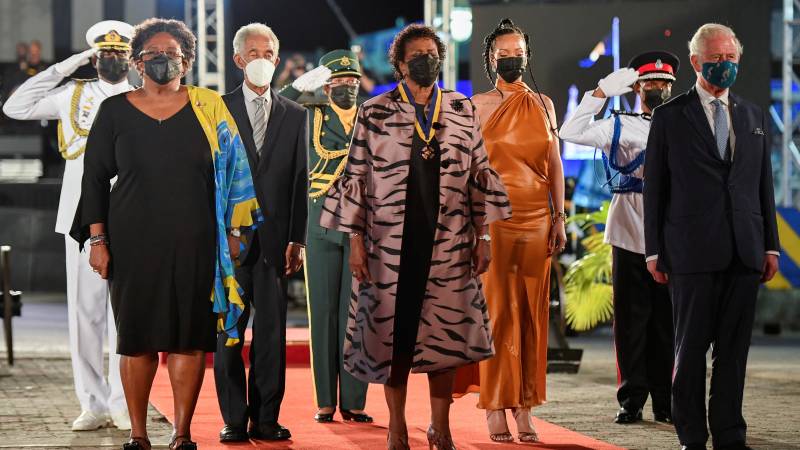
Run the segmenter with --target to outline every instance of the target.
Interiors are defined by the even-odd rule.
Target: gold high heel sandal
[[[518,438],[521,442],[529,442],[527,443],[539,442],[538,435],[532,422],[530,408],[514,408],[512,413],[517,424]]]
[[[512,442],[514,439],[508,428],[506,421],[506,416],[504,408],[499,410],[486,410],[487,422],[491,440],[497,442]]]
[[[429,450],[457,450],[450,435],[446,435],[434,429],[432,423],[427,430],[427,437],[429,444]]]

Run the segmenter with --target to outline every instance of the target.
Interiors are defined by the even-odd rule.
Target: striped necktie
[[[253,137],[256,147],[256,151],[260,154],[262,146],[264,142],[267,125],[265,105],[265,99],[262,97],[256,97],[254,100],[256,104],[256,108],[254,118],[254,123],[252,124],[253,130]]]
[[[727,113],[721,100],[716,99],[711,102],[714,107],[714,133],[719,154],[721,159],[725,159],[726,155],[729,137],[729,127],[727,117]]]

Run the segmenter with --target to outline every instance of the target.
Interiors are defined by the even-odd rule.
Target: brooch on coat
[[[450,104],[453,109],[455,112],[459,112],[463,111],[463,107],[462,100],[458,99],[453,99]]]
[[[765,132],[760,128],[755,128],[752,132],[752,134],[757,135],[761,135],[761,136],[765,135]]]

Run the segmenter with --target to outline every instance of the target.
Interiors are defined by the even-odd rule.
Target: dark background
[[[739,94],[764,107],[770,102],[770,16],[773,3],[767,0],[614,0],[508,1],[504,2],[479,0],[473,0],[473,35],[470,47],[471,61],[470,75],[475,93],[491,89],[482,67],[483,38],[493,30],[502,18],[508,17],[529,34],[532,42],[532,66],[540,89],[554,100],[560,123],[565,115],[569,85],[576,84],[581,93],[596,88],[598,80],[612,71],[613,63],[611,56],[602,56],[592,68],[585,69],[578,67],[578,61],[587,57],[596,44],[611,30],[612,17],[620,17],[620,63],[623,68],[632,57],[641,52],[652,50],[667,50],[679,56],[681,63],[673,93],[686,91],[694,84],[696,77],[689,62],[687,43],[698,27],[707,22],[715,22],[731,26],[744,46],[739,75],[734,90]]]

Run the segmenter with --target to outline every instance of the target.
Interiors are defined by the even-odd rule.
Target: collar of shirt
[[[246,104],[249,104],[254,101],[258,97],[264,98],[265,106],[269,105],[271,100],[270,93],[270,88],[268,87],[263,94],[260,95],[253,91],[247,84],[248,83],[243,83],[243,92]]]
[[[700,96],[701,103],[705,106],[710,105],[714,100],[718,98],[723,104],[726,108],[729,104],[729,89],[724,90],[722,96],[716,97],[706,90],[700,83],[699,78],[695,85],[699,98]]]
[[[101,92],[102,92],[108,97],[125,92],[131,91],[131,87],[126,78],[120,82],[113,84],[106,81],[98,77],[98,86]]]

